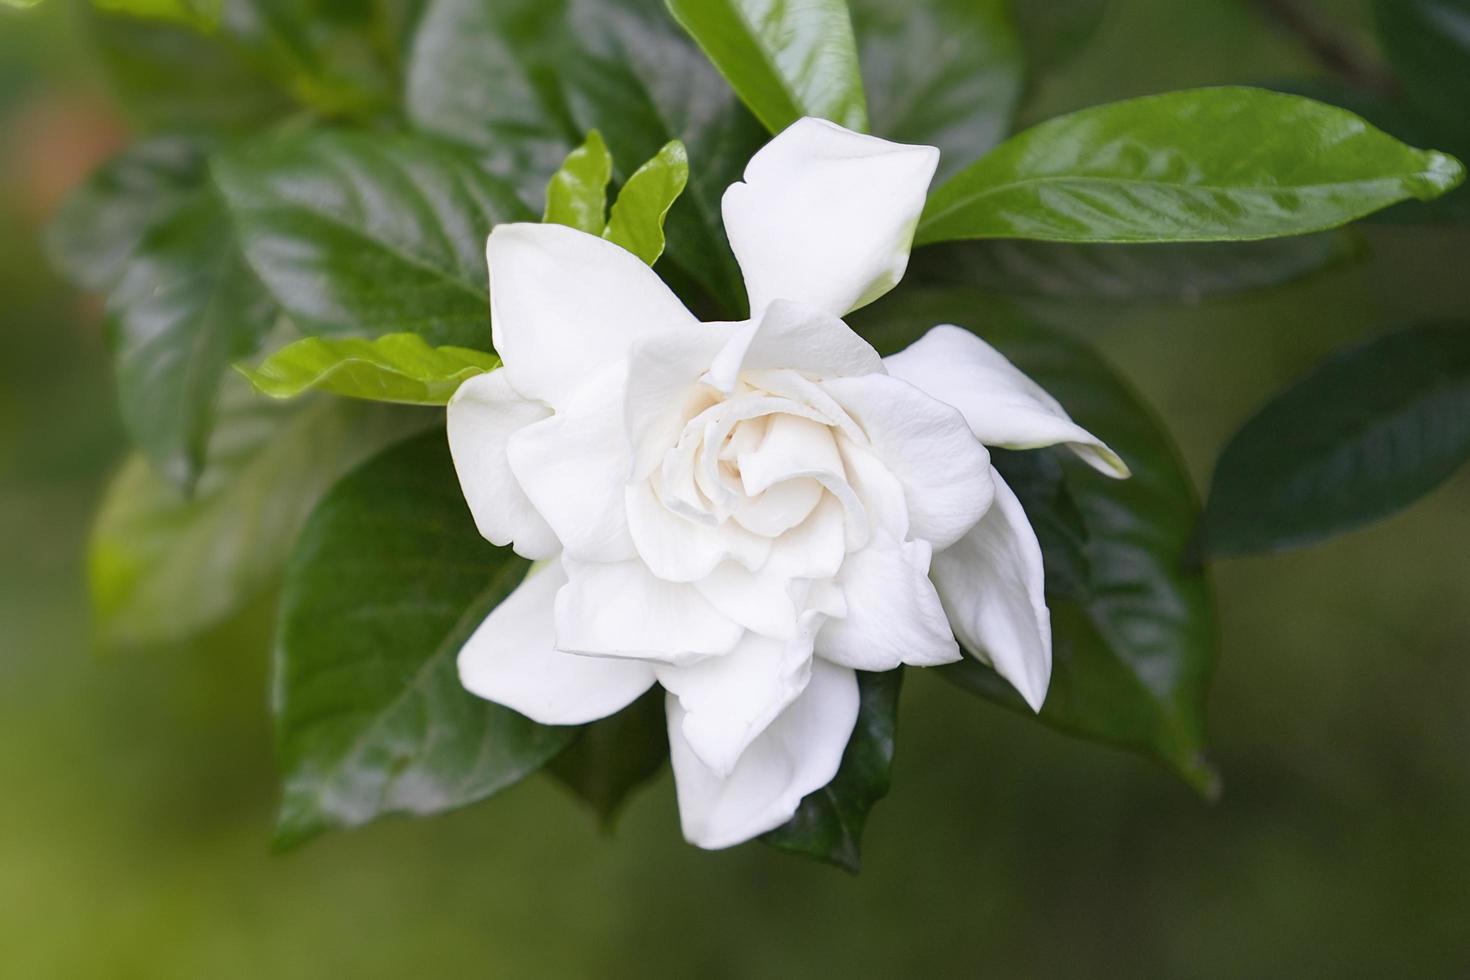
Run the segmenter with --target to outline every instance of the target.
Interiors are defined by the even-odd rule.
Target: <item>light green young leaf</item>
[[[487,352],[449,346],[432,348],[416,334],[400,332],[375,339],[305,337],[275,352],[254,368],[236,364],[236,369],[262,393],[277,399],[291,399],[313,388],[357,399],[418,405],[444,405],[464,380],[499,367],[499,358]]]
[[[92,0],[99,9],[140,17],[172,21],[204,29],[212,28],[219,23],[224,0]]]
[[[652,158],[631,175],[621,190],[613,206],[603,237],[626,248],[652,266],[662,254],[665,246],[664,220],[668,212],[685,188],[689,174],[687,154],[682,142],[675,140],[668,143]]]
[[[846,0],[666,0],[670,11],[699,45],[744,102],[773,134],[804,116],[819,116],[860,132],[867,128],[867,112],[851,19]]]
[[[918,244],[957,239],[1014,238],[1082,242],[1167,242],[1262,239],[1329,229],[1411,197],[1430,200],[1461,183],[1465,168],[1444,153],[1413,149],[1346,111],[1311,100],[1257,89],[1227,87],[1183,91],[1104,105],[1054,119],[1015,136],[940,186],[930,197],[915,238]]]
[[[543,222],[565,225],[595,235],[602,235],[607,219],[606,189],[611,178],[612,166],[611,157],[600,133],[595,129],[588,132],[584,143],[569,154],[558,171],[552,177],[547,188]]]

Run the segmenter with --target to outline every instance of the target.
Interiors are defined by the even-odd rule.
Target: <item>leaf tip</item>
[[[1438,151],[1427,151],[1427,164],[1423,174],[1423,192],[1419,196],[1421,200],[1431,200],[1451,191],[1463,183],[1466,173],[1464,164],[1454,156]]]

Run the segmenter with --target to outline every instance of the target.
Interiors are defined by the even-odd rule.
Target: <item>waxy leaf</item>
[[[216,160],[214,172],[236,222],[247,259],[283,309],[308,333],[376,336],[411,330],[433,345],[489,346],[488,285],[483,246],[492,224],[529,217],[509,186],[491,177],[462,152],[430,140],[363,132],[317,131]]]
[[[1081,425],[1102,437],[1127,462],[1133,474],[1129,480],[1109,480],[1074,459],[1065,463],[1067,491],[1085,523],[1086,598],[1050,596],[1054,641],[1053,673],[1040,721],[1085,738],[1115,744],[1155,756],[1203,794],[1213,793],[1217,779],[1202,755],[1205,699],[1217,651],[1212,597],[1204,569],[1186,562],[1199,511],[1192,488],[1167,431],[1110,368],[1085,345],[999,310],[972,290],[908,290],[900,302],[882,301],[852,317],[856,327],[885,354],[903,348],[937,322],[965,325],[997,347],[1058,400]],[[990,668],[971,658],[940,670],[962,687],[1030,716],[1018,694]],[[1048,581],[1057,579],[1056,549],[1045,551]]]
[[[431,348],[415,333],[385,335],[376,339],[307,337],[276,351],[256,367],[236,367],[259,391],[274,398],[292,398],[314,389],[353,398],[418,405],[445,405],[464,380],[499,367],[499,357],[482,351],[453,347]]]
[[[677,139],[668,143],[651,159],[631,175],[621,190],[612,208],[603,236],[632,252],[651,266],[659,259],[665,247],[664,222],[667,214],[686,186],[690,174],[685,146]]]
[[[592,808],[605,826],[610,826],[631,793],[657,775],[668,758],[667,723],[665,709],[666,694],[656,685],[636,701],[616,714],[582,727],[574,742],[546,767],[546,771]]]
[[[1470,322],[1421,325],[1334,354],[1263,407],[1229,442],[1218,461],[1202,528],[1203,542],[1210,555],[1227,555],[1279,550],[1319,541],[1383,518],[1407,506],[1443,482],[1470,457]]]
[[[461,496],[443,431],[433,431],[389,449],[338,483],[314,511],[293,552],[283,588],[275,662],[274,703],[284,794],[274,843],[286,848],[328,829],[356,826],[388,813],[430,814],[482,799],[539,769],[575,737],[578,729],[541,726],[508,709],[476,697],[462,688],[455,663],[460,648],[483,619],[523,579],[528,562],[481,539]]]
[[[993,465],[1020,501],[1042,549],[1045,569],[1045,591],[1048,596],[1084,600],[1090,597],[1091,573],[1086,551],[1088,534],[1085,520],[1067,486],[1065,473],[1056,449],[1017,451],[993,448],[989,450]]]
[[[611,157],[600,133],[594,129],[589,132],[584,143],[569,154],[561,167],[548,183],[543,221],[565,225],[593,235],[601,235],[607,223],[606,190],[611,177],[612,164]]]
[[[1017,135],[940,186],[930,197],[915,238],[918,243],[975,238],[1014,238],[1082,242],[1170,242],[1260,239],[1330,229],[1404,199],[1433,199],[1460,183],[1465,170],[1446,154],[1410,148],[1344,110],[1291,95],[1244,87],[1182,91],[1110,104],[1059,117]]]
[[[701,47],[742,100],[773,134],[804,116],[819,116],[861,132],[867,127],[867,115],[851,19],[845,0],[667,0],[670,11]]]
[[[888,793],[890,769],[893,757],[902,668],[880,673],[858,672],[860,706],[857,722],[836,775],[828,785],[804,797],[792,819],[759,839],[779,849],[829,863],[856,874],[860,869],[860,840],[870,810]]]

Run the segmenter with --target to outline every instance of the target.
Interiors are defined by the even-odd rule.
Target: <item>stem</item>
[[[1322,66],[1355,86],[1386,95],[1394,94],[1398,87],[1396,80],[1350,38],[1330,23],[1323,20],[1316,11],[1300,0],[1255,0],[1263,14],[1305,46]]]

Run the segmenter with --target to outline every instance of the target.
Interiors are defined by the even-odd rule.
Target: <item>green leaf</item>
[[[1033,75],[1045,75],[1075,57],[1102,24],[1110,0],[1025,0],[1016,4],[1016,17],[1026,56],[1026,61]]]
[[[853,11],[874,134],[899,142],[936,145],[941,151],[938,179],[943,180],[967,162],[988,152],[1007,135],[1022,90],[1023,60],[1009,0],[931,0],[915,4],[896,4],[888,0],[855,0]]]
[[[621,190],[611,210],[604,237],[632,252],[652,267],[665,248],[664,222],[669,210],[682,193],[688,181],[689,169],[686,149],[680,141],[674,140],[668,143],[652,158],[631,175]]]
[[[667,728],[664,691],[656,686],[631,705],[614,715],[583,727],[573,743],[548,765],[546,771],[595,810],[605,827],[610,827],[630,794],[658,774],[668,757]]]
[[[607,223],[606,190],[611,177],[612,160],[600,133],[594,129],[589,132],[584,143],[569,154],[558,171],[552,177],[547,188],[543,221],[565,225],[595,235],[602,235]]]
[[[497,549],[481,539],[465,506],[442,431],[432,431],[382,453],[335,486],[312,514],[292,554],[283,589],[275,663],[274,702],[284,793],[275,838],[277,847],[290,847],[327,829],[357,826],[388,813],[430,814],[482,799],[541,768],[574,738],[578,729],[543,727],[508,709],[470,695],[460,684],[455,661],[462,645],[490,611],[519,584],[529,564],[506,549]]]
[[[192,496],[186,497],[156,474],[139,455],[128,460],[107,490],[90,542],[89,576],[99,637],[109,645],[140,646],[179,641],[212,625],[264,592],[279,576],[295,536],[318,499],[343,473],[385,444],[425,425],[420,413],[328,400],[283,406],[260,399],[242,381],[227,381],[205,468]]]
[[[1086,522],[1067,485],[1063,467],[1055,450],[1012,451],[993,447],[990,451],[993,465],[1020,501],[1042,549],[1045,569],[1045,591],[1048,596],[1082,600],[1090,598],[1091,571],[1086,552],[1088,537]]]
[[[846,0],[667,0],[669,10],[698,44],[744,102],[772,134],[780,131],[803,116],[819,116],[860,132],[867,128],[867,114],[851,20]]]
[[[224,0],[93,0],[94,4],[102,9],[138,17],[171,21],[202,29],[209,29],[218,24]]]
[[[1466,118],[1466,107],[1470,102],[1470,0],[1374,0],[1373,7],[1380,38],[1398,77],[1412,100],[1425,111],[1434,116],[1470,146],[1470,122]]]
[[[869,812],[888,793],[902,675],[902,668],[881,673],[857,672],[861,699],[858,718],[836,775],[828,785],[806,796],[790,821],[760,837],[762,841],[781,850],[830,863],[856,874],[860,868],[860,842]]]
[[[1010,237],[1073,242],[1167,242],[1260,239],[1329,229],[1407,198],[1433,199],[1460,183],[1464,167],[1446,154],[1409,148],[1346,111],[1295,96],[1247,88],[1195,89],[1109,104],[1057,118],[1019,134],[939,187],[930,197],[915,238],[919,244],[954,239]]]
[[[108,329],[122,418],[135,443],[167,479],[183,487],[191,487],[201,468],[222,377],[232,361],[253,353],[270,329],[277,313],[269,297],[244,263],[225,214],[214,194],[206,194],[149,233],[131,256],[108,302]]]
[[[457,347],[430,348],[416,333],[389,334],[375,339],[306,337],[276,351],[255,368],[237,365],[237,370],[261,392],[277,399],[293,398],[315,388],[346,397],[414,405],[445,405],[464,380],[499,367],[500,361],[494,354]]]
[[[1051,687],[1039,720],[1063,731],[1129,748],[1158,758],[1203,794],[1214,792],[1216,776],[1203,758],[1204,704],[1217,653],[1213,603],[1205,570],[1186,561],[1198,516],[1194,493],[1170,436],[1141,401],[1092,350],[1077,341],[997,309],[973,290],[909,290],[900,302],[882,301],[853,317],[854,323],[884,354],[904,347],[936,323],[983,324],[977,331],[1056,398],[1079,423],[1108,442],[1133,469],[1131,480],[1112,481],[1075,460],[1065,462],[1067,489],[1086,525],[1087,599],[1050,597],[1055,646]],[[1032,714],[1012,688],[987,666],[969,658],[942,671],[959,685],[1027,715]],[[1046,552],[1048,581],[1058,579],[1054,550]]]
[[[248,261],[283,308],[307,333],[373,335],[410,331],[434,345],[488,347],[488,287],[483,245],[492,224],[529,217],[509,186],[489,176],[463,152],[425,139],[364,132],[320,131],[274,142],[216,160],[213,172],[233,214]]]
[[[1470,322],[1424,324],[1335,353],[1268,403],[1229,441],[1218,462],[1201,530],[1207,552],[1216,556],[1280,550],[1320,541],[1395,513],[1439,485],[1470,457]]]

